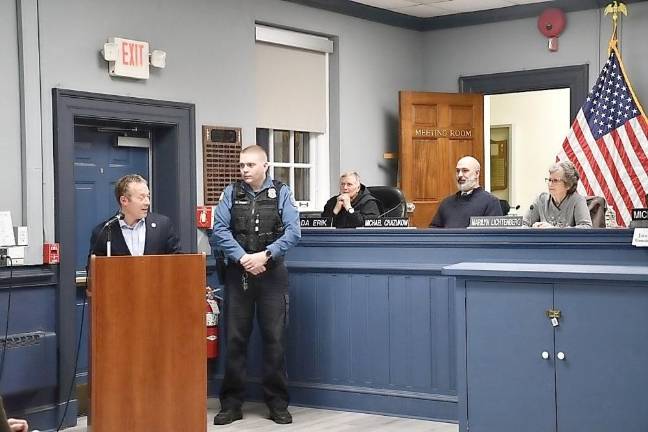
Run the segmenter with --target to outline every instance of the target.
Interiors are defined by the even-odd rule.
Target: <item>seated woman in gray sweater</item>
[[[573,164],[569,161],[561,161],[551,166],[549,170],[549,178],[546,179],[549,192],[540,193],[524,217],[523,225],[538,228],[559,228],[563,227],[592,228],[592,222],[585,198],[576,192],[579,176]]]

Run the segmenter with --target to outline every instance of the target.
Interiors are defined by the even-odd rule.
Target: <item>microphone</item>
[[[124,219],[124,213],[118,212],[105,223],[97,234],[96,238],[91,246],[90,251],[88,257],[93,253],[94,253],[97,243],[106,229],[111,225],[117,221]],[[111,256],[110,253],[111,235],[111,231],[109,228],[106,236],[107,256]]]
[[[107,228],[110,225],[116,221],[121,220],[125,217],[124,216],[121,212],[119,212],[111,218],[106,222],[102,228],[102,230]]]
[[[398,204],[397,204],[393,207],[379,215],[378,218],[382,218],[383,217],[387,214],[396,209],[402,205],[403,204],[399,202]]]
[[[120,220],[124,218],[123,213],[119,212],[114,216],[107,222],[106,223],[102,229],[103,230],[110,226],[113,223]],[[110,257],[111,255],[111,229],[108,229],[106,233],[107,233],[106,248],[106,256]]]

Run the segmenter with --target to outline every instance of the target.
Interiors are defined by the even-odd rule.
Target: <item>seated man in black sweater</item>
[[[380,217],[380,209],[378,200],[360,183],[359,175],[355,172],[349,172],[341,175],[340,180],[340,194],[329,199],[325,205],[322,217],[333,217],[333,225],[337,228],[345,228],[360,227],[364,225],[365,218],[376,218]]]
[[[458,160],[456,168],[456,176],[458,192],[444,199],[439,206],[436,213],[429,227],[444,228],[464,228],[469,226],[471,216],[502,216],[502,211],[498,198],[483,190],[479,185],[480,163],[469,155]]]

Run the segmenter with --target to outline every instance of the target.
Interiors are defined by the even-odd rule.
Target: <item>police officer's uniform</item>
[[[296,244],[300,238],[299,217],[289,187],[266,176],[261,190],[256,193],[245,182],[237,181],[226,188],[215,214],[214,234],[215,243],[224,253],[228,262],[225,271],[225,308],[227,355],[225,375],[220,394],[222,410],[239,410],[244,400],[246,369],[247,346],[252,329],[255,310],[263,342],[263,383],[264,399],[270,410],[285,410],[289,402],[286,381],[284,346],[284,331],[288,316],[288,275],[283,256],[288,249]],[[264,272],[257,276],[247,273],[239,263],[242,255],[265,251],[269,258]]]

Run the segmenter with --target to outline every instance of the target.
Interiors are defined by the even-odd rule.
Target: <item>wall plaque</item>
[[[462,139],[472,139],[474,135],[473,133],[473,129],[469,128],[464,129],[452,128],[423,127],[422,127],[414,127],[414,138],[439,138]]]

